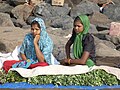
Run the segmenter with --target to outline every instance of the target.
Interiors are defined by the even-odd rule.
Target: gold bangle
[[[25,60],[28,62],[30,62],[30,59]]]
[[[71,59],[68,59],[68,63],[70,66],[70,63]]]

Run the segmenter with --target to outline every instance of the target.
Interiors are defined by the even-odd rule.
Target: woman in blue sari
[[[27,68],[32,64],[45,62],[49,64],[51,64],[51,56],[53,48],[53,42],[46,31],[46,29],[44,21],[40,18],[36,18],[32,21],[31,26],[31,32],[26,35],[20,49],[20,55],[22,60],[23,60],[25,61],[18,62],[11,66],[14,68],[19,67]]]
[[[39,66],[47,66],[53,64],[53,57],[52,53],[53,49],[53,42],[46,31],[46,29],[44,21],[40,18],[34,18],[36,19],[32,20],[31,27],[31,32],[27,34],[26,35],[22,44],[20,48],[20,54],[21,60],[18,61],[14,60],[9,61],[5,61],[3,65],[3,68],[7,73],[10,68],[19,68],[17,67],[26,68],[33,68]]]

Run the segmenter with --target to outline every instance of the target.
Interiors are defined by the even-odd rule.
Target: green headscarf
[[[76,35],[74,43],[73,43],[73,55],[74,55],[75,59],[78,59],[81,58],[83,52],[83,46],[82,46],[83,35],[88,33],[88,31],[90,27],[90,22],[88,16],[85,15],[80,15],[80,16],[78,16],[80,18],[80,20],[83,25],[83,32],[82,32]],[[94,63],[91,59],[88,59],[86,63],[89,67],[94,64],[93,63]],[[93,63],[91,64],[92,61]],[[89,62],[90,62],[90,63]]]

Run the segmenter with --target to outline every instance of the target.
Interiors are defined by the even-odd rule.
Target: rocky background
[[[12,52],[16,46],[21,44],[23,40],[25,34],[29,32],[30,30],[30,24],[32,19],[36,17],[40,17],[44,19],[47,27],[47,31],[52,39],[53,39],[54,45],[53,55],[59,60],[65,58],[65,49],[64,47],[66,43],[69,38],[68,36],[71,34],[73,26],[73,21],[76,16],[80,14],[86,14],[88,15],[90,19],[91,25],[89,32],[93,34],[95,40],[96,50],[96,55],[97,65],[103,65],[118,66],[120,63],[120,35],[115,36],[109,35],[110,28],[111,22],[119,22],[120,20],[120,0],[113,0],[114,4],[116,5],[110,4],[105,7],[103,14],[99,12],[100,4],[103,4],[107,2],[107,0],[65,0],[64,6],[52,6],[51,4],[51,0],[44,0],[42,3],[42,0],[32,0],[32,1],[31,5],[27,0],[0,0],[0,34],[1,32],[0,39],[0,52]]]

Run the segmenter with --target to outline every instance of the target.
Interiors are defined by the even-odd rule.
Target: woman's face
[[[77,34],[82,32],[83,30],[83,24],[79,21],[81,20],[78,20],[74,22],[74,30]]]
[[[36,35],[40,35],[41,30],[38,26],[37,24],[33,24],[31,27],[31,32],[35,38]]]

